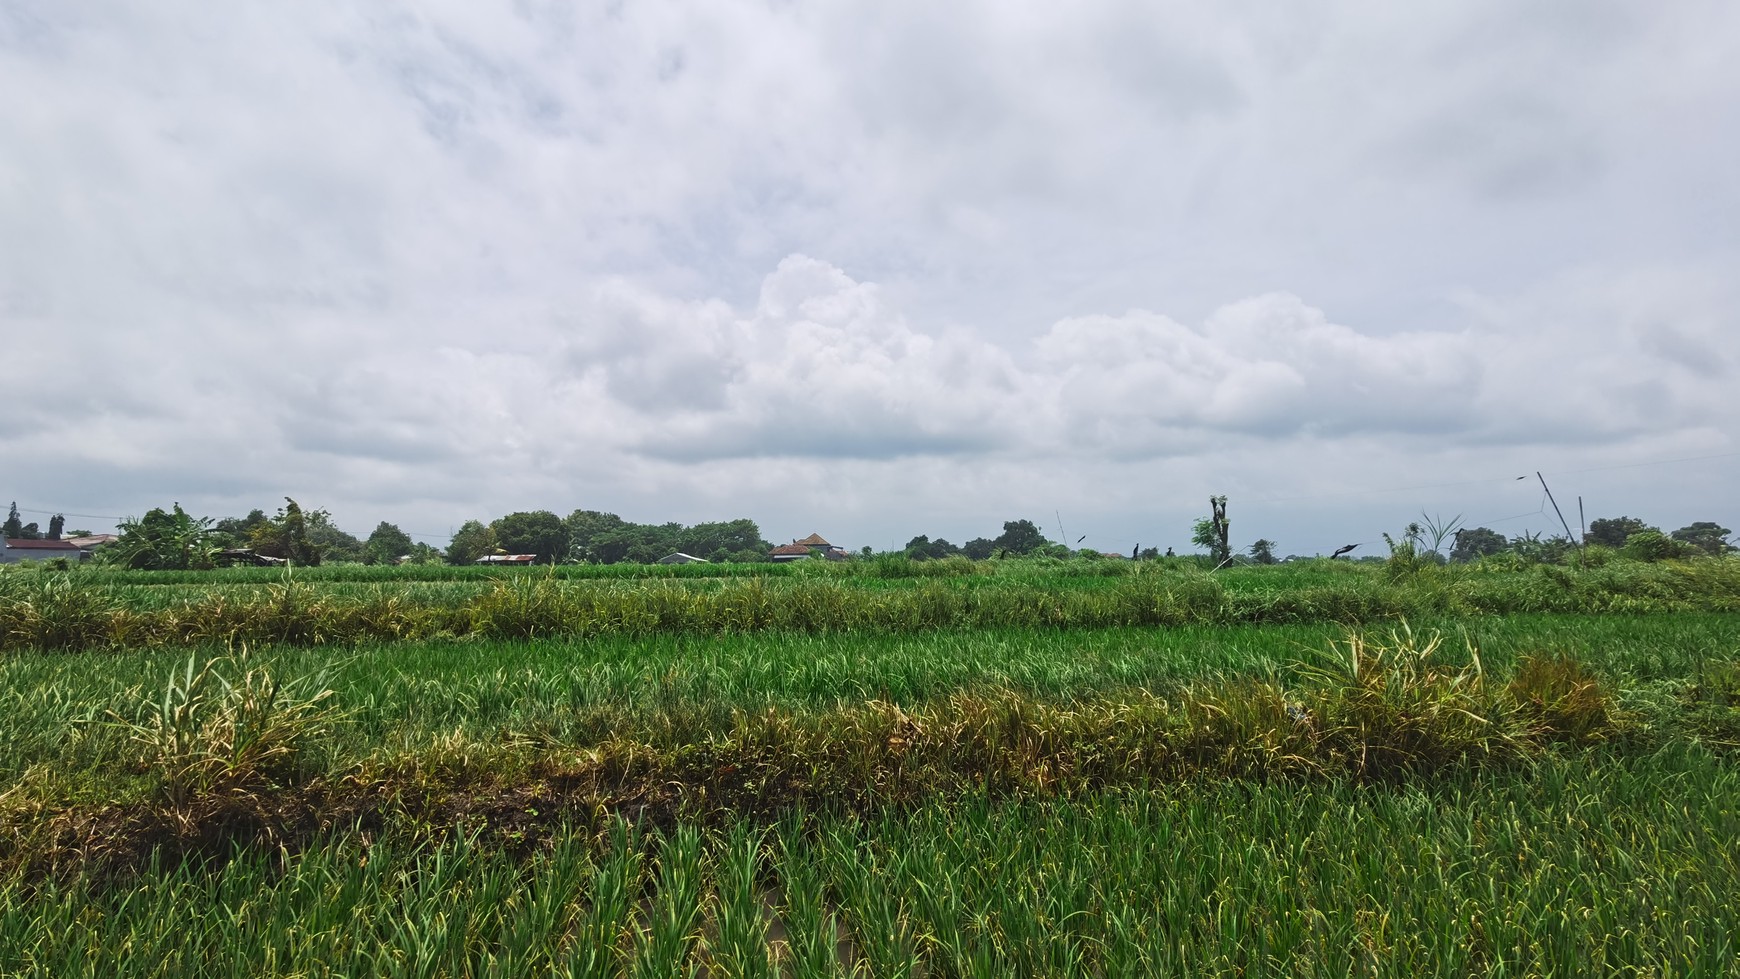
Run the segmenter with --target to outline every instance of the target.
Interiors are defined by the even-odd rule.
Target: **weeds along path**
[[[1657,614],[1740,611],[1740,559],[1656,564],[1625,562],[1576,571],[1553,566],[1511,571],[1427,566],[1397,575],[1380,568],[1323,568],[1220,576],[1164,567],[1094,575],[1070,566],[981,573],[968,561],[962,574],[907,579],[825,572],[754,577],[583,578],[558,573],[458,578],[451,581],[286,579],[270,584],[231,575],[196,584],[172,574],[161,582],[105,571],[0,573],[0,651],[74,651],[271,643],[312,646],[441,638],[522,639],[670,635],[723,636],[770,632],[911,634],[949,629],[1163,627],[1249,623],[1371,623],[1394,619],[1554,612],[1572,614]]]
[[[658,826],[780,820],[795,811],[869,814],[922,809],[940,800],[1082,798],[1101,792],[1207,779],[1308,784],[1425,784],[1467,771],[1513,771],[1569,750],[1645,751],[1693,741],[1726,751],[1740,697],[1740,674],[1729,660],[1683,660],[1695,672],[1628,687],[1636,678],[1595,672],[1567,651],[1536,648],[1485,662],[1474,647],[1402,629],[1349,634],[1289,670],[1201,671],[1161,687],[1066,685],[1048,692],[971,684],[902,704],[878,698],[750,707],[642,690],[647,702],[576,710],[558,687],[545,691],[546,707],[570,704],[573,724],[560,728],[546,710],[527,710],[515,725],[444,728],[451,703],[418,721],[415,701],[345,689],[327,672],[275,673],[297,658],[189,657],[159,687],[129,688],[122,701],[100,709],[69,687],[39,676],[34,695],[37,721],[18,731],[30,759],[16,771],[0,802],[0,863],[34,876],[83,869],[122,873],[154,852],[218,855],[243,847],[294,848],[343,826],[444,831],[467,825],[498,840],[537,841],[563,826],[595,827],[618,816]],[[1712,617],[1675,640],[1689,647],[1736,634],[1729,617]],[[1639,619],[1632,641],[1675,636],[1663,620]],[[1568,623],[1543,619],[1543,635]],[[384,724],[396,712],[410,723]]]

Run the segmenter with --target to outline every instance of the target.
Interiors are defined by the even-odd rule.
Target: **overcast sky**
[[[1570,521],[1626,513],[1672,528],[1703,518],[1740,528],[1740,5],[1728,0],[1213,3],[787,2],[248,3],[0,0],[0,496],[92,529],[173,501],[212,517],[299,500],[361,536],[386,519],[440,546],[459,522],[524,509],[602,509],[651,523],[752,517],[775,542],[816,532],[846,546],[896,547],[920,532],[961,542],[1021,516],[1105,550],[1188,545],[1190,523],[1225,493],[1236,545],[1267,536],[1286,555],[1375,540],[1427,511],[1512,533],[1558,527],[1533,474],[1543,470]]]

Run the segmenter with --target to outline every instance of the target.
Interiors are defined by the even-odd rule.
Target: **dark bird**
[[[1359,544],[1349,544],[1337,549],[1331,556],[1332,560],[1340,557],[1351,552],[1359,546]]]

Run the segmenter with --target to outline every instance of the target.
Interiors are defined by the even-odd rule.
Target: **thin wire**
[[[1350,495],[1367,495],[1449,487],[1480,485],[1497,482],[1513,482],[1527,477],[1525,476],[1506,476],[1474,480],[1415,485],[1375,489],[1354,490],[1339,492],[1328,492],[1319,494],[1244,501],[1245,505],[1251,505],[1333,498],[1344,498]]]
[[[1318,494],[1251,500],[1244,501],[1244,505],[1252,505],[1346,497],[1352,495],[1370,495],[1417,490],[1480,485],[1499,482],[1510,482],[1526,480],[1528,473],[1516,476],[1490,477],[1481,479],[1370,489],[1351,487],[1341,492],[1329,491]],[[1654,460],[1570,470],[1551,470],[1554,475],[1567,475],[1666,465],[1736,457],[1740,457],[1740,452],[1729,452],[1701,456]]]
[[[1637,468],[1686,462],[1705,461],[1740,456],[1740,452],[1723,453],[1703,456],[1613,465],[1609,466],[1593,467],[1584,469],[1555,471],[1554,475],[1566,475],[1633,468]]]
[[[50,515],[59,515],[69,517],[77,517],[93,519],[110,519],[118,521],[126,518],[116,516],[73,513],[53,510],[46,510],[23,507],[16,508],[22,513],[26,513]]]

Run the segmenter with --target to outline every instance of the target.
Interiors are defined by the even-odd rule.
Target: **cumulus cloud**
[[[895,2],[866,7],[490,4],[230,6],[22,1],[0,7],[0,89],[0,159],[0,318],[10,370],[0,392],[0,459],[53,454],[58,467],[6,467],[22,503],[131,513],[173,496],[217,512],[303,496],[361,527],[387,517],[440,524],[519,506],[655,507],[689,519],[771,509],[885,527],[913,512],[1045,505],[1138,513],[1157,489],[1370,486],[1398,466],[1445,481],[1483,463],[1579,466],[1724,451],[1734,432],[1735,215],[1740,214],[1740,8],[1710,0],[1648,10],[1626,2],[1426,3],[1386,10],[1332,1],[1251,16],[1234,8],[1089,2],[1053,9]]]

